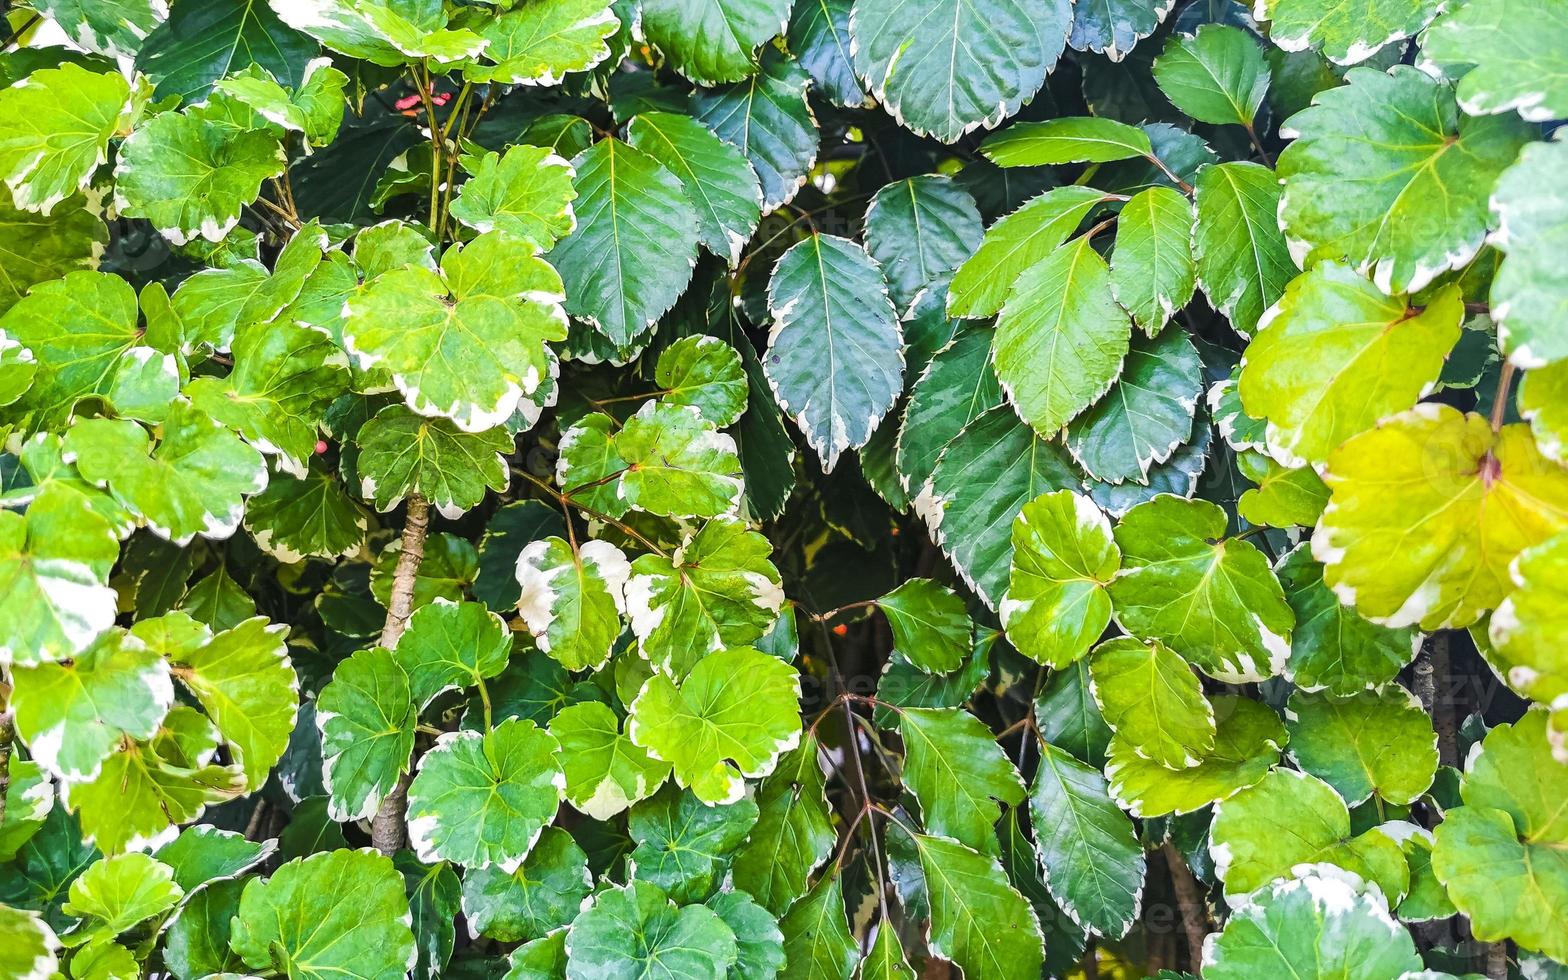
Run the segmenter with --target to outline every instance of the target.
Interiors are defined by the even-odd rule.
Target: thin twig
[[[4,823],[7,795],[10,783],[10,761],[14,739],[14,725],[12,712],[8,708],[0,713],[0,826]]]
[[[1252,122],[1245,123],[1245,128],[1254,147],[1259,154],[1264,164],[1273,170],[1274,164],[1273,159],[1261,141]]]
[[[1182,191],[1190,196],[1194,194],[1195,190],[1194,186],[1181,178],[1153,153],[1149,153],[1144,156],[1152,163],[1169,179],[1179,187]]]
[[[527,481],[564,505],[569,505],[586,515],[618,529],[653,552],[667,558],[669,553],[636,530],[623,522],[574,499],[568,494],[559,491],[548,483],[524,471],[518,473]]]
[[[1504,359],[1501,370],[1497,390],[1495,394],[1490,417],[1491,428],[1495,432],[1500,431],[1506,416],[1508,400],[1515,373],[1515,365],[1510,361]]]

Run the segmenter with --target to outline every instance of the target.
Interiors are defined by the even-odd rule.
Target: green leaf
[[[1470,115],[1497,114],[1515,110],[1527,121],[1542,122],[1568,114],[1568,67],[1561,42],[1568,29],[1562,10],[1547,6],[1526,17],[1499,0],[1488,0],[1445,11],[1422,37],[1419,59],[1421,66],[1446,66],[1450,77],[1462,76],[1456,86],[1459,105]]]
[[[475,161],[463,161],[470,175],[449,209],[452,217],[479,232],[500,231],[533,247],[537,251],[549,249],[557,240],[573,231],[576,221],[571,205],[577,194],[572,184],[575,173],[570,165],[548,148],[525,145],[510,146],[504,154],[486,153]]]
[[[328,809],[334,821],[367,820],[409,766],[418,712],[411,699],[408,677],[389,650],[373,648],[357,652],[339,664],[317,699],[316,721],[320,730],[324,780],[330,798]]]
[[[1152,0],[1088,0],[1075,4],[1072,26],[1068,42],[1075,50],[1102,53],[1112,62],[1119,62],[1132,50],[1139,40],[1153,33],[1169,11],[1169,7]]]
[[[780,755],[798,744],[802,725],[798,710],[799,678],[793,666],[744,646],[712,653],[697,663],[679,685],[662,673],[655,673],[644,685],[632,706],[628,732],[633,742],[649,750],[653,756],[671,763],[677,783],[690,789],[705,803],[730,803],[744,794],[745,778],[771,773]]]
[[[717,431],[697,407],[648,401],[613,438],[613,452],[626,464],[615,493],[632,510],[676,518],[710,518],[733,513],[738,508],[743,487],[739,460],[732,437]]]
[[[1223,882],[1227,901],[1233,904],[1277,879],[1299,877],[1313,865],[1331,864],[1350,872],[1369,884],[1376,884],[1383,895],[1396,904],[1408,889],[1408,868],[1399,845],[1377,826],[1353,837],[1350,814],[1344,801],[1328,783],[1308,774],[1278,768],[1253,785],[1218,803],[1210,833],[1216,873]]]
[[[1223,931],[1204,945],[1202,970],[1206,980],[1244,980],[1265,976],[1354,976],[1368,980],[1398,980],[1402,977],[1421,977],[1422,962],[1409,935],[1394,921],[1385,902],[1376,895],[1358,894],[1352,885],[1336,877],[1311,876],[1274,885],[1232,914]]]
[[[31,667],[15,667],[11,675],[13,689],[10,700],[17,734],[27,744],[31,757],[59,778],[80,781],[91,779],[123,738],[144,739],[152,737],[174,701],[169,667],[158,654],[132,635],[111,630],[65,663],[44,663]]]
[[[946,837],[912,834],[929,897],[931,925],[928,942],[934,954],[955,964],[969,977],[1030,978],[1038,976],[1043,960],[1043,942],[1036,917],[1023,896],[1010,885],[996,858],[972,850]]]
[[[742,150],[756,173],[763,189],[762,212],[769,212],[792,199],[802,186],[818,155],[819,129],[806,97],[809,78],[794,61],[765,48],[759,72],[736,84],[710,89],[700,89],[692,96],[692,114],[724,140]]]
[[[560,743],[562,765],[566,776],[565,797],[575,808],[597,820],[607,820],[633,804],[652,795],[670,773],[670,765],[656,759],[622,732],[620,722],[610,708],[597,700],[564,707],[549,723],[549,731]]]
[[[26,980],[43,980],[55,974],[58,967],[59,942],[54,931],[37,912],[0,905],[0,964],[6,975]]]
[[[109,573],[120,554],[115,532],[84,498],[59,488],[39,493],[24,514],[0,509],[0,590],[8,597],[0,607],[0,661],[16,669],[76,656],[113,625],[117,607],[116,591],[108,586]]]
[[[1169,330],[1152,339],[1140,336],[1133,338],[1119,377],[1101,397],[1067,426],[1066,443],[1075,460],[1093,477],[1104,482],[1147,481],[1151,467],[1168,461],[1192,436],[1195,408],[1202,388],[1201,365],[1197,352],[1183,331]]]
[[[1058,747],[1041,744],[1041,764],[1028,800],[1035,830],[1037,855],[1052,897],[1074,922],[1106,938],[1118,938],[1126,934],[1139,914],[1146,868],[1143,850],[1135,836],[1132,823],[1111,798],[1103,775]]]
[[[1218,505],[1163,494],[1130,510],[1116,528],[1115,539],[1123,554],[1123,568],[1109,588],[1118,623],[1135,637],[1161,640],[1208,675],[1227,681],[1257,681],[1280,673],[1289,655],[1294,615],[1265,556],[1251,542],[1224,538],[1227,517]]]
[[[4,818],[0,822],[0,862],[9,862],[15,859],[19,850],[43,825],[55,803],[54,786],[45,771],[35,761],[12,758],[9,763],[9,782],[6,789]]]
[[[1270,21],[1269,37],[1274,44],[1289,52],[1315,48],[1337,65],[1350,65],[1365,61],[1389,43],[1419,33],[1443,5],[1437,0],[1375,0],[1354,11],[1318,0],[1261,0],[1256,12],[1258,19]]]
[[[1172,771],[1155,762],[1141,758],[1125,739],[1112,737],[1105,772],[1115,799],[1133,815],[1142,818],[1191,812],[1228,797],[1262,779],[1279,762],[1279,750],[1287,742],[1286,730],[1275,713],[1263,704],[1226,695],[1212,699],[1217,725],[1214,749],[1204,755],[1196,766]]]
[[[851,976],[858,956],[858,947],[848,928],[840,875],[824,874],[808,893],[792,906],[781,922],[787,971],[784,977],[812,979]]]
[[[136,66],[157,85],[152,95],[159,101],[177,95],[185,104],[199,101],[219,78],[231,71],[255,64],[267,70],[281,83],[292,88],[302,83],[310,61],[320,52],[316,41],[282,23],[268,5],[258,0],[215,0],[211,3],[175,5],[166,20],[149,33],[136,55]]]
[[[1011,522],[1026,504],[1047,491],[1080,486],[1081,482],[1062,448],[1044,441],[1005,405],[985,412],[969,424],[954,438],[939,458],[927,489],[914,503],[960,575],[992,609],[1002,602],[1013,552]],[[973,479],[976,472],[989,474],[986,480]]]
[[[1196,219],[1193,236],[1193,252],[1196,262],[1198,284],[1214,306],[1228,318],[1233,328],[1244,337],[1250,336],[1266,310],[1277,301],[1297,270],[1276,216],[1282,193],[1274,172],[1254,163],[1234,162],[1204,167],[1195,178]]]
[[[866,214],[865,240],[868,252],[883,268],[895,306],[908,316],[921,290],[948,285],[957,269],[974,254],[982,239],[981,217],[969,192],[947,176],[927,174],[884,185],[873,197]]]
[[[772,547],[766,538],[737,520],[721,519],[708,522],[681,543],[678,562],[662,555],[643,554],[634,563],[625,587],[627,617],[642,656],[658,669],[681,678],[713,651],[743,646],[759,639],[777,618],[784,599],[779,574],[769,559]]]
[[[955,273],[949,289],[947,311],[951,316],[979,318],[989,317],[1000,311],[1013,285],[1023,273],[1053,253],[1076,229],[1093,208],[1106,200],[1105,193],[1089,187],[1073,185],[1053,189],[1032,199],[988,228],[979,246],[974,253]]]
[[[586,980],[590,977],[623,980],[662,974],[695,980],[722,980],[739,955],[734,934],[716,913],[702,904],[677,908],[656,885],[635,881],[624,887],[607,887],[572,923],[566,975],[571,980]]]
[[[688,283],[695,260],[701,218],[688,199],[680,179],[643,151],[614,138],[600,141],[574,159],[577,228],[559,241],[548,257],[565,282],[566,312],[589,323],[613,345],[626,346],[640,339],[675,302]]]
[[[382,512],[390,511],[410,495],[419,495],[447,516],[456,517],[483,501],[487,488],[501,493],[509,483],[510,471],[505,457],[513,451],[514,441],[503,426],[469,433],[449,419],[424,417],[398,404],[382,409],[360,429],[356,437],[360,452],[356,466],[361,482],[360,493]]]
[[[1292,282],[1275,308],[1261,321],[1258,334],[1249,345],[1240,376],[1240,394],[1247,414],[1269,422],[1269,447],[1292,458],[1322,463],[1334,448],[1388,416],[1409,409],[1436,381],[1446,353],[1457,342],[1464,310],[1459,290],[1448,286],[1420,309],[1408,309],[1405,301],[1388,298],[1369,281],[1344,266],[1329,262],[1317,266]]]
[[[1298,691],[1291,696],[1286,709],[1287,728],[1290,734],[1290,754],[1302,770],[1326,781],[1351,805],[1359,804],[1374,796],[1400,806],[1414,802],[1429,789],[1438,764],[1437,741],[1432,722],[1414,696],[1396,685],[1342,699]]]
[[[897,934],[892,924],[884,919],[879,924],[870,950],[861,961],[859,976],[864,980],[916,980],[916,976],[909,965]]]
[[[665,112],[642,112],[628,124],[628,141],[676,176],[699,219],[699,240],[710,251],[725,258],[731,267],[736,266],[761,217],[762,191],[755,172],[740,150],[718,138],[710,129],[685,114]],[[694,0],[721,6],[724,0]]]
[[[48,214],[56,205],[87,187],[93,173],[106,160],[108,140],[124,133],[140,114],[144,93],[134,91],[119,72],[96,74],[68,62],[56,68],[43,68],[0,91],[0,176],[10,189],[15,208]]]
[[[1120,374],[1129,343],[1131,322],[1113,298],[1109,269],[1084,236],[1060,248],[1018,278],[998,318],[993,344],[993,361],[1004,392],[1021,417],[1044,438],[1052,438],[1063,426],[1104,394]]]
[[[1568,358],[1568,346],[1554,329],[1568,300],[1568,282],[1550,257],[1560,253],[1567,206],[1562,196],[1552,193],[1551,177],[1559,172],[1568,153],[1568,142],[1561,139],[1545,144],[1529,144],[1522,149],[1518,162],[1503,172],[1490,199],[1497,228],[1494,237],[1507,256],[1492,284],[1490,299],[1500,345],[1515,365],[1536,369],[1550,362]]]
[[[1399,841],[1410,871],[1410,891],[1397,906],[1398,917],[1404,922],[1424,922],[1447,918],[1457,914],[1457,910],[1449,899],[1446,890],[1431,867],[1434,839],[1432,832],[1421,828],[1412,828],[1404,838]]]
[[[1549,704],[1568,691],[1568,664],[1562,656],[1562,646],[1556,641],[1562,616],[1562,567],[1568,551],[1568,535],[1559,534],[1542,544],[1523,551],[1510,568],[1517,588],[1504,600],[1490,620],[1488,634],[1492,650],[1478,644],[1489,663],[1504,669],[1498,671],[1511,688],[1539,702]]]
[[[1568,364],[1559,363],[1530,371],[1521,382],[1516,406],[1522,418],[1530,423],[1538,448],[1543,455],[1560,463],[1568,463]]]
[[[145,849],[173,839],[177,825],[197,820],[207,804],[224,802],[243,794],[247,785],[241,769],[207,763],[218,738],[211,725],[190,709],[178,708],[169,715],[170,722],[182,714],[205,726],[205,753],[193,760],[167,761],[159,753],[157,741],[149,745],[126,742],[117,747],[91,781],[64,784],[66,804],[79,812],[85,837],[107,853]]]
[[[607,0],[539,0],[509,8],[476,24],[477,33],[488,42],[482,54],[496,66],[464,66],[463,73],[467,80],[546,86],[558,85],[567,73],[590,70],[611,56],[607,41],[622,26]]]
[[[162,537],[182,546],[198,534],[211,539],[225,539],[237,529],[243,514],[243,497],[263,490],[268,478],[261,455],[209,416],[181,402],[175,402],[163,424],[158,445],[149,451],[149,435],[143,427],[128,420],[86,419],[78,421],[67,433],[65,444],[83,478],[99,486],[107,486],[115,498]]]
[[[447,967],[456,940],[455,920],[460,908],[461,882],[449,864],[423,865],[406,852],[401,852],[393,858],[395,865],[403,875],[408,893],[411,918],[410,926],[415,936],[417,960],[412,973],[417,978],[433,978],[441,975]]]
[[[569,924],[592,889],[586,855],[568,832],[556,827],[546,827],[525,861],[510,872],[498,866],[469,868],[462,881],[462,908],[474,934],[505,942],[536,939]]]
[[[1307,265],[1324,258],[1346,259],[1388,293],[1419,290],[1442,272],[1463,267],[1479,251],[1489,225],[1488,196],[1500,173],[1515,159],[1526,135],[1520,121],[1503,117],[1460,118],[1451,87],[1409,66],[1395,66],[1387,75],[1371,69],[1355,69],[1345,76],[1349,84],[1317,94],[1312,106],[1290,118],[1289,126],[1301,135],[1279,156],[1278,171],[1285,183],[1279,211],[1280,224]]]
[[[856,3],[851,20],[852,54],[857,72],[898,123],[917,133],[951,143],[972,129],[993,127],[1035,97],[1063,50],[1071,14],[1067,2],[1030,4],[1006,0],[971,4],[956,0],[918,0],[912,6],[892,0],[871,0]]]
[[[1523,947],[1539,950],[1556,960],[1568,959],[1568,943],[1557,926],[1568,906],[1568,867],[1564,845],[1568,843],[1568,823],[1560,805],[1568,783],[1568,771],[1550,756],[1547,713],[1534,710],[1515,723],[1497,725],[1471,754],[1461,789],[1465,805],[1449,810],[1436,831],[1433,867],[1459,911],[1468,916],[1475,936],[1485,942],[1510,938]]]
[[[732,426],[747,409],[748,380],[742,359],[735,349],[716,337],[706,336],[688,336],[676,341],[659,354],[654,379],[662,390],[663,403],[693,408],[705,419],[720,428]]]
[[[782,757],[775,771],[763,780],[755,796],[759,815],[745,843],[736,850],[731,867],[735,886],[752,895],[775,916],[781,914],[808,890],[809,875],[827,858],[836,839],[825,795],[825,778],[817,759],[818,743],[813,733],[807,733],[798,747]]]
[[[1040,122],[1024,122],[1015,124],[985,140],[981,148],[986,157],[1001,167],[1041,166],[1074,163],[1100,163],[1152,155],[1153,151],[1148,134],[1141,129],[1111,119],[1092,117],[1066,117]]]
[[[730,977],[776,976],[784,966],[783,936],[776,919],[744,892],[728,891],[714,895],[704,903],[720,917],[736,936],[738,956],[729,973]]]
[[[478,546],[479,570],[473,593],[495,612],[506,612],[516,606],[521,591],[515,575],[516,562],[526,544],[550,536],[564,534],[565,530],[560,511],[552,505],[536,500],[506,502],[491,516]]]
[[[368,511],[349,495],[336,476],[319,463],[313,463],[302,479],[286,474],[274,474],[265,490],[247,501],[245,525],[260,548],[288,565],[312,557],[333,559],[358,553],[366,542],[369,523]]]
[[[519,867],[544,827],[556,813],[565,782],[555,738],[526,719],[508,719],[484,735],[473,731],[445,732],[420,760],[417,773],[408,789],[408,829],[410,844],[425,862],[448,860],[465,867],[498,866],[509,873]]]
[[[1116,243],[1111,262],[1112,289],[1116,299],[1148,336],[1158,333],[1173,314],[1192,299],[1197,279],[1191,244],[1194,216],[1192,206],[1186,198],[1172,188],[1155,186],[1139,192],[1123,205],[1119,216]]]
[[[173,869],[173,881],[188,893],[200,887],[231,880],[265,860],[277,846],[271,842],[254,842],[233,831],[227,831],[206,825],[197,825],[184,829],[176,839],[160,848],[153,856]]]
[[[656,796],[633,806],[628,815],[628,833],[636,844],[627,859],[636,879],[656,884],[674,900],[681,903],[703,901],[715,890],[727,865],[730,852],[745,839],[758,817],[758,807],[746,798],[727,805],[715,806],[702,802],[689,792],[668,786]]]
[[[135,55],[143,40],[168,14],[167,6],[150,0],[37,0],[31,6],[55,22],[71,40],[85,49],[112,57],[127,58]],[[77,965],[72,965],[73,976],[78,976]]]
[[[989,730],[977,717],[960,709],[905,708],[898,714],[900,732],[907,750],[903,775],[905,786],[919,801],[924,824],[931,832],[953,838],[976,850],[995,854],[997,847],[993,826],[1001,814],[999,803],[1011,806],[1024,800],[1024,782]]]
[[[1191,37],[1172,37],[1154,64],[1153,74],[1161,90],[1181,110],[1198,121],[1217,125],[1234,124],[1250,127],[1262,104],[1270,82],[1270,71],[1258,43],[1243,29],[1223,24],[1205,24]]]
[[[241,766],[250,790],[258,789],[282,755],[294,725],[298,699],[298,682],[284,645],[285,624],[269,624],[265,617],[256,617],[212,637],[203,628],[201,645],[172,653],[170,657],[172,674],[196,697],[229,746],[235,762]],[[147,621],[132,628],[133,635],[144,636],[140,629]],[[169,617],[190,622],[183,614],[173,613]]]
[[[256,448],[277,458],[278,468],[303,479],[316,444],[318,427],[331,401],[348,389],[347,359],[335,343],[315,329],[280,319],[265,323],[243,324],[234,333],[232,348],[235,369],[224,379],[201,377],[186,384],[184,392],[194,406],[239,433]]]
[[[465,29],[448,29],[446,11],[441,5],[426,3],[415,4],[395,3],[391,0],[305,0],[285,5],[278,15],[290,26],[311,35],[333,50],[387,67],[399,67],[407,62],[429,59],[437,63],[451,63],[477,54],[485,45],[484,39]]]
[[[570,930],[560,929],[542,938],[523,944],[512,951],[507,961],[510,968],[502,980],[563,980],[568,964],[565,942]]]
[[[181,112],[164,112],[139,125],[121,147],[115,170],[115,202],[124,216],[147,218],[162,235],[177,245],[201,239],[217,243],[237,225],[243,208],[257,200],[263,179],[276,177],[285,170],[285,154],[277,137],[267,130],[236,127],[229,114],[238,103],[216,100]]]
[[[6,195],[0,195],[0,264],[7,274],[0,281],[0,315],[21,300],[32,287],[62,277],[75,270],[97,268],[108,236],[105,224],[96,210],[89,207],[85,198],[73,197],[55,206],[50,215],[35,214],[14,206]],[[0,341],[0,393],[0,402],[11,403],[20,395],[15,379],[18,350]],[[34,367],[25,369],[28,383],[37,367],[34,360]]]
[[[1250,524],[1286,528],[1315,525],[1330,499],[1328,488],[1310,465],[1293,468],[1284,466],[1263,453],[1248,451],[1236,454],[1236,469],[1245,478],[1257,484],[1255,488],[1244,491],[1236,504],[1238,515]]]
[[[893,634],[894,649],[913,665],[931,673],[947,673],[957,668],[973,649],[973,626],[962,598],[952,591],[928,579],[909,579],[875,602],[886,618]]]
[[[1025,505],[1013,522],[1011,571],[1008,588],[998,611],[1002,622],[1018,651],[1047,666],[1062,667],[1082,656],[1108,625],[1112,611],[1107,586],[1119,567],[1121,559],[1105,515],[1088,498],[1068,490],[1044,494]]]
[[[1204,756],[1214,751],[1216,726],[1213,708],[1204,695],[1201,684],[1184,660],[1158,640],[1147,643],[1123,636],[1101,644],[1088,663],[1094,698],[1107,722],[1123,744],[1139,755],[1173,770],[1200,765]]]
[[[439,598],[413,612],[394,650],[395,659],[406,675],[412,702],[421,709],[443,691],[476,686],[505,670],[512,647],[511,637],[504,621],[479,603],[450,601]]]
[[[605,541],[586,541],[578,548],[556,536],[529,543],[518,556],[516,573],[521,589],[517,608],[541,649],[570,670],[597,669],[604,665],[622,631],[623,593],[631,567],[621,550]]]
[[[774,319],[764,370],[781,406],[793,417],[829,473],[844,450],[863,447],[903,389],[903,334],[880,268],[861,246],[837,236],[815,234],[792,247],[779,258],[768,287],[768,307]]]
[[[1495,434],[1484,418],[1445,406],[1425,405],[1382,422],[1380,427],[1353,438],[1330,455],[1324,477],[1333,495],[1313,539],[1313,554],[1325,563],[1325,580],[1339,598],[1371,621],[1394,627],[1417,625],[1424,629],[1468,627],[1509,592],[1508,565],[1522,551],[1568,526],[1568,472],[1541,456],[1525,425],[1507,425]]]
[[[133,853],[106,858],[93,864],[70,885],[69,898],[62,911],[83,920],[64,938],[71,945],[79,945],[95,938],[111,938],[148,919],[172,909],[182,896],[183,890],[172,881],[172,869],[148,855]]]
[[[987,410],[1003,405],[1003,397],[990,362],[991,328],[978,325],[964,325],[947,345],[936,352],[911,389],[896,439],[895,463],[900,483],[905,492],[918,493],[927,484],[942,450],[966,425]]]
[[[348,299],[343,344],[362,371],[375,367],[388,370],[409,408],[421,415],[446,417],[464,432],[476,433],[496,427],[520,410],[530,426],[542,408],[537,402],[556,375],[556,361],[546,342],[566,339],[566,320],[560,306],[560,279],[544,260],[530,254],[526,243],[493,231],[442,255],[441,274],[417,266],[387,271]]]
[[[789,0],[645,0],[642,7],[642,28],[649,42],[661,50],[668,65],[698,85],[740,81],[758,70],[757,47],[783,31],[789,15]]]
[[[1413,660],[1420,647],[1421,633],[1411,628],[1392,629],[1369,622],[1348,605],[1344,605],[1324,583],[1324,568],[1313,559],[1309,545],[1295,547],[1276,567],[1276,572],[1298,622],[1291,638],[1291,654],[1284,671],[1286,678],[1305,691],[1325,690],[1333,695],[1346,696],[1391,682],[1404,666]]]
[[[156,360],[154,350],[140,345],[135,293],[125,281],[110,274],[76,270],[59,279],[37,285],[0,318],[0,331],[32,352],[37,368],[30,388],[7,408],[7,419],[26,420],[32,428],[60,430],[69,421],[77,400],[95,395],[108,399],[119,374]]]
[[[403,879],[389,858],[367,850],[336,850],[285,863],[267,881],[252,880],[243,891],[230,945],[253,968],[280,968],[301,980],[324,980],[329,977],[392,975],[412,968],[418,954],[408,922],[409,914]]]
[[[867,106],[870,100],[855,72],[851,54],[850,18],[853,7],[853,0],[801,0],[794,4],[786,39],[788,48],[802,67],[811,75],[816,90],[836,105],[850,108]]]

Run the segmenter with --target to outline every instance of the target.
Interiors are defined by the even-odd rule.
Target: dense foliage
[[[841,978],[1131,976],[1384,979],[1568,976],[1568,146],[1568,6],[1552,0],[966,0],[0,0],[0,783],[0,978]]]

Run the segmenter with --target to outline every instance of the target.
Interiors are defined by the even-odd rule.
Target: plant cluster
[[[843,978],[1131,976],[1391,980],[1568,976],[1568,142],[1568,4],[1542,0],[787,0],[0,0],[0,978]]]

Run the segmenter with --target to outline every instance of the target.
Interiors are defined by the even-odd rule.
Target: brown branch
[[[0,713],[0,826],[4,823],[7,795],[10,783],[10,761],[14,739],[14,726],[12,712],[8,708]]]
[[[1161,847],[1168,865],[1189,949],[1189,970],[1195,974],[1199,972],[1202,964],[1204,941],[1210,930],[1210,923],[1206,905],[1199,885],[1181,854],[1168,839]]]
[[[414,590],[418,571],[422,562],[429,523],[429,505],[423,498],[413,495],[408,498],[400,551],[394,572],[386,619],[377,643],[388,650],[395,647],[411,615]],[[381,802],[371,821],[371,841],[378,851],[390,856],[403,846],[405,839],[404,815],[409,777],[404,774],[393,789]]]

